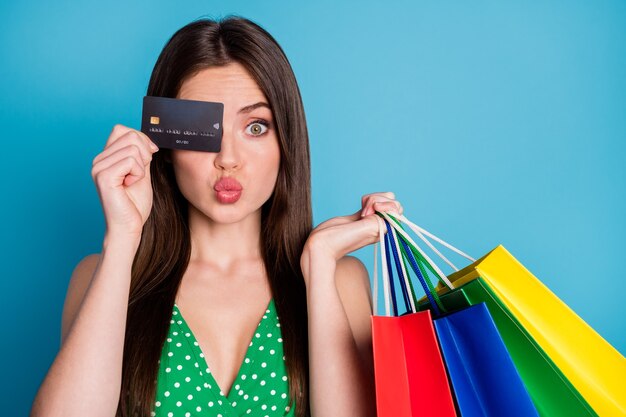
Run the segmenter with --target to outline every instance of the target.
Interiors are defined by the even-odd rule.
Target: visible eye
[[[258,119],[259,120],[255,120],[246,126],[246,132],[252,135],[253,136],[260,136],[264,134],[269,128],[269,124],[268,122],[264,120]],[[247,129],[250,128],[250,130]]]

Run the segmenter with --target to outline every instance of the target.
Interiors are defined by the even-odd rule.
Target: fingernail
[[[153,150],[154,152],[155,150],[155,152],[159,150],[158,146],[152,142],[151,141],[150,145]]]

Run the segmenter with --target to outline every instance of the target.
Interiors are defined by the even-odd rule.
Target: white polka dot
[[[178,332],[174,332],[172,333],[174,336],[178,335]]]
[[[201,387],[200,386],[196,386],[196,390],[199,391],[201,391]]]
[[[182,404],[182,402],[181,401],[177,401],[176,404],[179,408]]]
[[[257,374],[253,374],[252,377],[252,379],[256,380],[257,378]]]
[[[180,385],[180,383],[179,382],[175,382],[174,385],[174,387],[178,388]]]
[[[181,370],[182,369],[182,365],[179,364],[177,367],[178,370]]]
[[[276,394],[276,390],[273,390],[273,388],[270,392],[271,395],[275,395]]]
[[[205,382],[204,384],[203,384],[205,388],[208,388],[209,386],[209,384]]]
[[[253,399],[254,401],[258,401],[259,397],[258,396],[254,396]]]
[[[199,406],[197,406],[196,409],[196,411],[200,412],[201,411],[201,407]]]
[[[275,372],[271,372],[271,374],[270,374],[272,378],[276,377],[276,373]]]
[[[272,336],[272,333],[268,333],[267,336],[269,338],[273,337]]]
[[[168,412],[168,417],[173,417],[173,412]]]
[[[283,376],[282,379],[283,381],[287,381],[288,377],[287,379],[287,376]]]
[[[262,380],[260,383],[261,386],[264,386],[266,383],[266,381]]]
[[[185,336],[188,337],[190,336],[190,333],[186,332],[188,333],[185,333]]]
[[[182,343],[178,342],[176,344],[177,347],[181,347],[182,345]]]
[[[165,397],[169,397],[170,393],[169,391],[165,391],[164,395]]]
[[[250,359],[248,358],[246,358],[245,361],[245,363],[250,363]]]
[[[150,416],[152,417],[156,416],[156,413],[153,411],[151,411]]]
[[[171,338],[167,338],[168,343],[169,342],[172,342],[172,339]]]
[[[187,397],[188,400],[192,400],[193,399],[193,395],[191,394],[190,393]]]
[[[234,402],[233,400],[232,407],[236,407],[236,403],[237,404],[235,400]]]
[[[185,380],[186,382],[190,382],[191,377],[190,379],[190,377],[186,377]]]
[[[160,401],[156,401],[155,405],[157,406],[155,407],[160,407],[161,406],[161,402]]]
[[[277,409],[276,405],[274,405],[271,407],[272,411],[275,411]]]
[[[203,353],[199,353],[201,354],[199,355],[202,359],[203,358],[205,357]]]
[[[173,314],[176,315],[179,313],[176,311],[174,311]]]
[[[211,400],[209,403],[208,401],[208,406],[211,407],[213,407],[214,404]]]
[[[241,379],[244,380],[248,377],[244,374],[242,374]]]
[[[259,346],[259,349],[260,351],[264,350],[264,346]]]
[[[221,405],[222,405],[222,401],[220,400],[218,400],[218,404]],[[220,391],[220,394],[223,396],[224,395],[222,391]]]
[[[285,394],[284,392],[282,395],[281,393],[281,398],[285,399],[287,396],[286,392]]]
[[[177,321],[178,324],[182,324],[182,321],[180,320]]]
[[[255,336],[256,338],[260,338],[260,334],[258,333],[256,333]]]
[[[277,322],[276,327],[281,327],[279,322],[278,324]]]
[[[173,352],[169,351],[171,352],[168,352],[168,356],[171,357],[173,356]]]
[[[281,343],[282,343],[283,339],[282,338],[278,338],[277,341]]]
[[[195,340],[193,344],[196,346],[199,346],[198,342],[196,341]]]
[[[250,414],[251,413],[251,409],[248,409],[246,412],[246,414]]]
[[[170,324],[174,324],[174,320],[172,320],[174,319],[170,320]]]
[[[166,373],[169,373],[171,370],[171,368],[167,367],[165,370]]]
[[[262,410],[266,410],[267,409],[267,405],[265,404],[264,403],[261,407]]]
[[[185,358],[186,360],[190,360],[191,356],[190,358],[190,355],[186,355]]]
[[[185,417],[190,417],[191,416],[190,412],[186,412],[185,415]]]
[[[286,406],[285,409],[285,411],[289,411],[290,410],[290,406]]]
[[[265,362],[264,362],[260,365],[264,368],[267,367],[267,363]]]
[[[271,355],[274,355],[275,354],[275,350],[273,349],[271,349],[270,352]]]
[[[238,393],[239,395],[243,395],[244,391],[243,390],[239,390]]]
[[[249,395],[247,394],[246,395],[245,393],[244,398],[246,401],[249,397]]]

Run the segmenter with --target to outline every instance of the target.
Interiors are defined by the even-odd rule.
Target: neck
[[[190,262],[198,264],[206,264],[215,266],[220,269],[227,270],[241,262],[261,259],[260,235],[261,227],[261,213],[260,209],[235,222],[229,223],[219,223],[209,218],[190,205],[189,210],[189,225],[192,245]]]

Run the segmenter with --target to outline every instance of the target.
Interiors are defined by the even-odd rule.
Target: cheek
[[[204,187],[206,179],[202,174],[201,166],[203,166],[204,162],[187,158],[173,157],[172,160],[173,169],[176,181],[181,192],[188,200],[203,190],[198,189]]]

